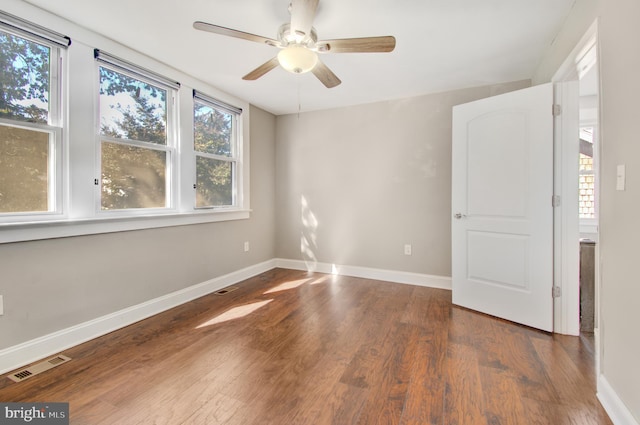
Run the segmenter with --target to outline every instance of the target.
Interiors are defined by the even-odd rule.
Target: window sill
[[[7,243],[68,237],[138,230],[156,228],[189,225],[245,219],[250,218],[250,210],[221,210],[213,212],[182,213],[163,215],[154,215],[130,217],[117,217],[55,220],[39,222],[29,222],[0,224],[0,244]]]

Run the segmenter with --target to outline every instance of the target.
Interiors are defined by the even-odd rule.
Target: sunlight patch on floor
[[[244,317],[254,312],[274,300],[271,299],[269,300],[261,301],[248,304],[236,307],[234,307],[219,315],[197,326],[196,329],[198,329],[209,326],[240,318]]]
[[[281,291],[297,288],[310,281],[312,279],[300,279],[298,280],[297,280],[285,282],[279,285],[274,287],[263,293],[264,295]]]

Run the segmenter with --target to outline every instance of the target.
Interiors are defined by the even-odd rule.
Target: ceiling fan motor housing
[[[309,48],[314,48],[317,41],[317,34],[316,29],[312,27],[309,34],[294,32],[291,31],[291,27],[290,23],[284,23],[279,27],[278,31],[277,38],[283,48],[292,45],[292,44],[299,45]]]

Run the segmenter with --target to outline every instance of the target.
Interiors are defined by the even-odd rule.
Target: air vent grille
[[[216,295],[225,295],[238,289],[238,287],[230,286],[231,287],[223,288],[213,293]]]
[[[19,371],[9,375],[7,377],[15,382],[21,382],[33,376],[37,375],[55,367],[71,360],[72,359],[68,357],[63,355],[59,355],[52,358],[43,361],[33,365],[25,369]]]
[[[20,379],[18,380],[23,380],[34,374],[27,370],[23,370],[25,371],[19,372],[13,375],[14,377]]]

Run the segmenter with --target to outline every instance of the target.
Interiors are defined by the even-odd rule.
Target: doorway
[[[561,208],[560,217],[556,217],[559,225],[556,261],[560,261],[556,281],[561,287],[562,292],[561,297],[557,298],[554,306],[556,332],[572,335],[580,335],[580,239],[594,240],[593,268],[594,288],[593,300],[594,306],[593,329],[597,371],[599,371],[600,350],[598,316],[599,308],[599,246],[598,204],[599,184],[598,178],[600,145],[599,140],[599,74],[598,69],[597,20],[585,34],[553,77],[553,82],[559,85],[574,84],[578,102],[569,102],[565,105],[561,98],[563,113],[557,121],[561,127],[578,129],[575,140],[567,131],[556,140],[561,140],[559,149],[574,145],[577,150],[558,157],[556,169],[565,184],[556,186],[556,193],[569,203]],[[577,109],[578,115],[564,114],[564,108]]]
[[[598,244],[598,203],[599,195],[598,184],[599,180],[598,171],[599,158],[598,127],[598,75],[597,62],[580,75],[579,84],[580,105],[579,114],[580,123],[579,180],[579,221],[580,243],[580,332],[592,337],[595,329],[595,298],[595,272],[596,260],[595,251]]]

